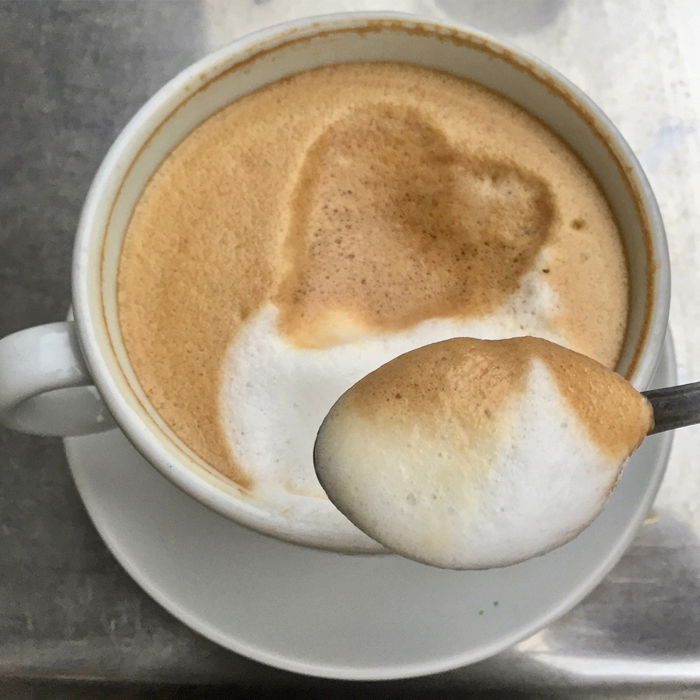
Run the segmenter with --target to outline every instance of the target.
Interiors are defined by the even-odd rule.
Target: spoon
[[[681,385],[651,390],[642,393],[649,401],[653,409],[654,425],[648,434],[653,434],[700,423],[700,382]]]
[[[320,427],[314,450],[314,464],[319,481],[332,502],[359,528],[392,551],[434,566],[461,569],[478,569],[506,566],[537,556],[566,543],[582,531],[602,510],[628,459],[647,435],[700,422],[700,382],[639,393],[623,378],[592,359],[539,338],[515,338],[497,341],[456,338],[404,353],[358,382],[337,401]]]

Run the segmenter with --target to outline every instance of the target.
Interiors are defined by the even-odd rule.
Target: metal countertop
[[[91,178],[111,142],[136,109],[171,76],[205,53],[249,32],[294,17],[346,9],[397,9],[469,24],[522,47],[553,65],[585,90],[612,118],[639,156],[659,200],[669,236],[673,273],[672,327],[681,383],[700,378],[700,9],[695,0],[641,1],[607,0],[413,0],[337,2],[318,0],[0,0],[0,336],[31,325],[62,319],[69,305],[70,254],[78,215]],[[89,521],[72,482],[60,440],[23,436],[0,429],[0,677],[16,679],[0,687],[13,697],[43,690],[57,698],[52,678],[139,683],[226,683],[248,688],[344,693],[365,692],[367,685],[319,681],[270,669],[217,647],[176,621],[136,586],[108,552]],[[496,658],[442,675],[375,686],[383,692],[461,691],[478,688],[533,690],[546,687],[591,692],[614,683],[623,694],[700,697],[700,426],[678,431],[667,475],[650,519],[620,563],[585,601],[549,629]]]

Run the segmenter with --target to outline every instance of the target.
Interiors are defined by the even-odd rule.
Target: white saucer
[[[317,551],[288,544],[245,530],[193,501],[146,463],[117,429],[98,435],[65,439],[67,456],[77,487],[95,526],[117,559],[146,592],[184,623],[224,647],[273,666],[306,674],[345,679],[383,679],[408,677],[451,669],[488,657],[526,637],[568,611],[594,587],[620,558],[648,511],[663,475],[671,444],[671,433],[649,438],[628,465],[604,512],[575,541],[545,556],[505,569],[476,572],[453,572],[434,569],[390,555],[349,556]],[[676,376],[673,346],[667,338],[654,386],[674,385]]]

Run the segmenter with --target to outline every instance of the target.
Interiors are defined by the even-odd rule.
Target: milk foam
[[[316,434],[325,416],[341,394],[368,373],[399,355],[426,344],[459,336],[471,336],[489,339],[531,334],[565,344],[547,319],[557,303],[556,296],[538,274],[531,274],[524,278],[519,289],[501,309],[483,319],[430,319],[403,331],[368,334],[354,342],[321,349],[298,348],[284,339],[278,329],[278,311],[272,303],[266,304],[243,325],[227,352],[219,399],[222,422],[233,460],[246,470],[252,492],[271,507],[285,512],[291,517],[302,517],[332,530],[350,525],[329,502],[314,473],[312,457]]]
[[[367,533],[396,552],[436,566],[452,568],[484,568],[508,565],[550,550],[574,537],[598,514],[617,479],[624,460],[606,453],[592,440],[570,404],[564,400],[550,370],[542,361],[532,358],[525,391],[513,396],[494,433],[466,435],[456,443],[448,425],[444,432],[416,427],[410,434],[394,425],[340,410],[335,420],[324,426],[317,447],[317,469],[332,499]]]

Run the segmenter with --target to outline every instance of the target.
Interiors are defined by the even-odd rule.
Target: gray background
[[[325,2],[321,0],[0,0],[0,335],[64,317],[68,307],[71,246],[80,207],[92,177],[109,144],[139,106],[167,79],[208,51],[250,31],[294,17],[338,9],[398,9],[466,23],[522,46],[555,66],[586,90],[614,120],[639,156],[657,194],[669,234],[674,280],[672,323],[682,381],[700,380],[700,236],[700,51],[696,38],[700,25],[700,12],[692,0],[617,2],[610,0],[397,0],[393,2]],[[79,686],[71,680],[177,684],[158,691],[167,696],[188,683],[214,683],[241,688],[351,694],[367,691],[367,685],[315,681],[252,663],[208,642],[164,612],[128,578],[100,541],[76,494],[59,440],[23,436],[0,429],[0,678],[0,696],[73,697]],[[700,696],[689,688],[700,688],[700,450],[700,430],[696,427],[678,432],[669,470],[653,513],[626,556],[590,598],[554,626],[497,659],[431,678],[371,686],[374,693],[462,690],[475,687],[529,691],[545,687],[593,689],[612,682],[624,694]],[[141,686],[89,686],[82,693],[101,697],[146,696]]]

